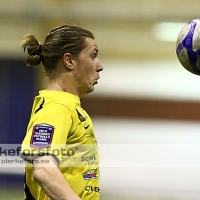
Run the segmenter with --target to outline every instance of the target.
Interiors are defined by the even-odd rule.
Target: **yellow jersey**
[[[51,200],[45,193],[39,185],[33,178],[33,166],[31,163],[36,156],[49,155],[53,156],[58,163],[61,172],[76,194],[83,200],[99,200],[100,192],[100,185],[99,178],[100,180],[99,165],[99,155],[97,143],[94,133],[93,125],[91,119],[84,109],[81,108],[80,98],[79,97],[69,93],[58,91],[41,90],[35,98],[29,123],[27,129],[26,135],[22,143],[21,157],[26,160],[25,187],[25,200]]]

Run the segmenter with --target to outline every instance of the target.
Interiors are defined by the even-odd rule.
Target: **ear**
[[[65,53],[63,56],[64,65],[69,69],[72,70],[74,68],[72,59],[72,55],[69,53]]]

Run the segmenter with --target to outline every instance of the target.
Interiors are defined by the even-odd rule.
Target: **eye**
[[[96,58],[97,57],[97,53],[93,53],[95,54],[92,54],[92,58]]]
[[[92,59],[96,58],[98,55],[98,50],[95,49],[95,50],[91,52],[91,55]]]

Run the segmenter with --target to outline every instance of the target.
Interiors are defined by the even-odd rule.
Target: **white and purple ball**
[[[192,73],[198,75],[200,75],[200,19],[194,19],[186,24],[181,30],[178,36],[176,46],[176,53],[179,60],[183,67]]]

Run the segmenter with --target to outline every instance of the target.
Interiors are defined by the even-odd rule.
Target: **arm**
[[[57,166],[57,164],[53,157],[49,156],[43,156],[36,158],[34,162],[34,172],[33,176],[34,180],[38,183],[49,197],[53,200],[81,200],[74,191],[73,191],[68,183],[60,171]]]

